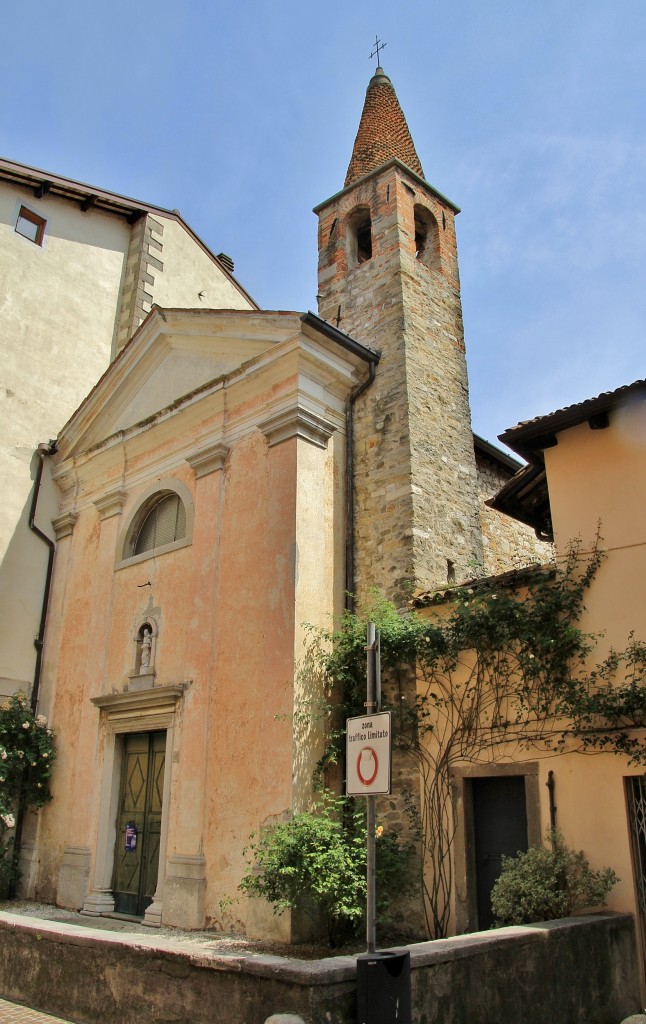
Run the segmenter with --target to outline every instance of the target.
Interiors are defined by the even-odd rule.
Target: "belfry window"
[[[431,211],[420,205],[415,205],[414,212],[415,246],[415,254],[417,259],[430,269],[440,269],[440,256],[439,231],[437,222]]]
[[[372,258],[372,235],[370,211],[366,208],[360,208],[351,215],[348,222],[349,229],[348,234],[348,266],[352,268],[356,267]]]
[[[172,492],[159,495],[142,522],[134,540],[133,553],[135,555],[154,549],[181,539],[186,535],[186,518],[184,506],[178,494]]]

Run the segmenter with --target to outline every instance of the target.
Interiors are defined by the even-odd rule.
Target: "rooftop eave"
[[[609,425],[609,414],[627,402],[638,396],[646,399],[646,381],[639,380],[615,390],[567,407],[529,421],[522,422],[499,435],[499,440],[523,457],[536,465],[543,464],[542,451],[557,444],[559,433],[585,422],[593,429],[603,429]]]
[[[77,204],[83,213],[93,211],[123,217],[131,226],[144,215],[150,214],[176,221],[231,282],[236,289],[256,310],[259,306],[225,265],[208,247],[184,219],[178,211],[167,209],[104,190],[36,168],[0,157],[0,180],[28,190],[38,199],[59,199]]]
[[[367,362],[377,364],[380,358],[380,353],[360,343],[311,311],[309,311],[301,316],[301,321],[305,328],[312,328],[317,332],[323,335],[336,344]]]
[[[415,609],[422,609],[449,603],[455,600],[459,593],[467,589],[475,593],[484,592],[501,588],[510,588],[514,590],[526,586],[541,576],[549,578],[555,574],[554,566],[538,563],[533,563],[525,567],[509,570],[500,574],[466,580],[452,586],[416,592],[410,602]]]
[[[12,161],[5,158],[0,158],[0,180],[23,187],[32,191],[35,198],[59,198],[78,203],[85,213],[92,208],[123,216],[131,222],[146,213],[155,213],[173,219],[181,221],[181,217],[174,211],[144,203],[138,200],[97,188],[93,186]]]
[[[487,506],[533,528],[539,540],[546,541],[553,540],[550,502],[545,467],[530,464],[524,467],[491,498],[484,502]]]
[[[514,457],[505,452],[481,436],[474,433],[473,435],[475,451],[481,453],[491,460],[499,463],[514,473],[518,472],[524,465]]]
[[[364,175],[345,187],[340,191],[316,206],[312,211],[317,215],[330,204],[376,175],[393,166],[397,166],[408,175],[425,191],[429,193],[453,210],[455,214],[461,213],[460,208],[431,185],[422,177],[397,158],[393,157],[373,170]]]

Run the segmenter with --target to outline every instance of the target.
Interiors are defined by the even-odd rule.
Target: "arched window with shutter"
[[[162,492],[145,516],[133,542],[133,555],[137,555],[184,538],[186,534],[186,515],[184,505],[179,495],[174,492]]]
[[[193,502],[189,489],[180,481],[172,479],[164,482],[165,486],[151,487],[140,499],[139,504],[132,510],[119,542],[118,565],[164,553],[191,543],[193,523]]]

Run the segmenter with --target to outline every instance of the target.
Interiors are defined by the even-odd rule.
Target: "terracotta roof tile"
[[[368,86],[361,119],[344,185],[346,187],[395,157],[420,176],[424,177],[422,166],[416,151],[406,120],[391,82],[382,69],[378,67]]]
[[[593,416],[609,412],[631,397],[646,393],[646,380],[640,379],[630,384],[622,386],[611,392],[604,392],[593,398],[564,407],[551,413],[523,421],[499,435],[499,439],[524,458],[531,460],[531,452],[544,446],[545,436],[578,425]]]

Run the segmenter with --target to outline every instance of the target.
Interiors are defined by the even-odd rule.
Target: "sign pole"
[[[368,794],[367,799],[367,902],[366,925],[367,954],[375,953],[376,948],[376,874],[375,870],[376,854],[376,797]],[[377,652],[379,647],[376,639],[374,623],[370,622],[367,627],[367,680],[366,715],[371,715],[379,711],[377,692],[377,684],[379,673]]]

